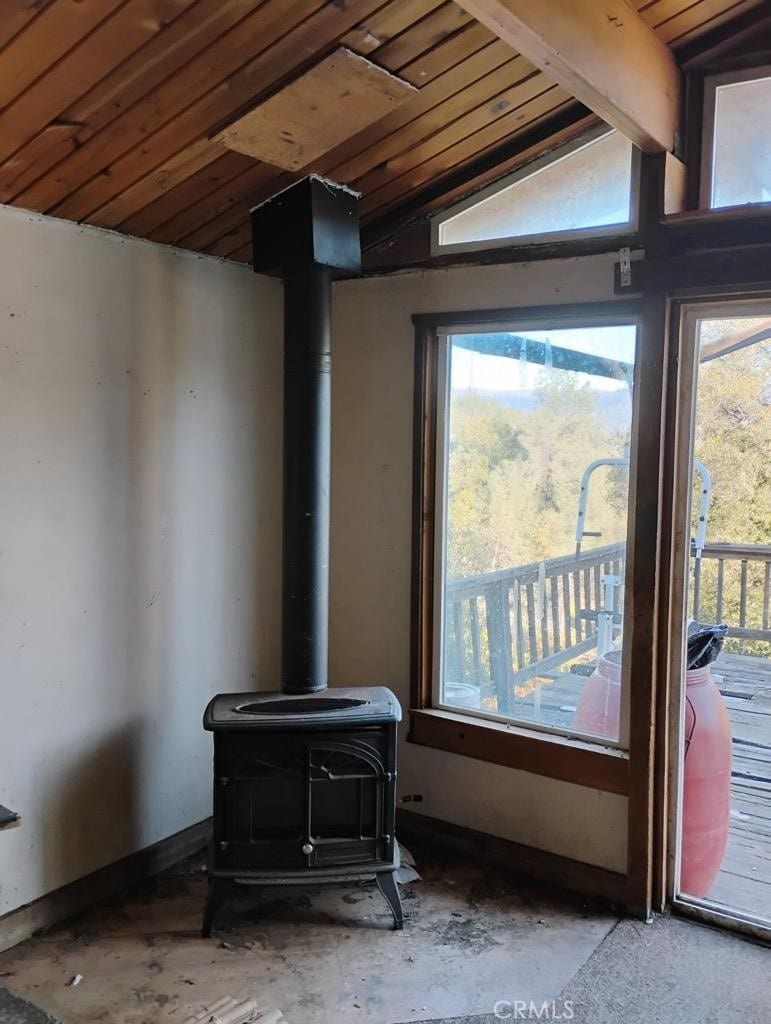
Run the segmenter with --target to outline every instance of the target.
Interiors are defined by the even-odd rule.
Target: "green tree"
[[[621,455],[628,437],[610,429],[599,407],[596,392],[576,374],[554,370],[543,376],[536,389],[533,408],[514,408],[505,403],[507,396],[482,397],[467,393],[453,395],[451,418],[448,491],[449,513],[448,566],[450,577],[470,576],[562,555],[573,551],[581,477],[588,464],[600,457]],[[602,532],[601,544],[623,539],[625,529],[627,472],[603,469],[593,478],[588,518],[591,529]]]
[[[723,355],[700,366],[696,404],[694,454],[711,472],[713,487],[709,511],[707,535],[709,540],[738,543],[769,544],[771,540],[771,344],[765,342]],[[694,517],[699,505],[694,502]]]
[[[480,574],[498,566],[499,539],[490,518],[490,498],[492,478],[502,464],[527,460],[527,453],[521,443],[516,411],[500,402],[467,393],[453,397],[450,423],[448,482],[449,531],[448,542],[448,568],[451,576],[458,577]]]
[[[762,342],[720,356],[700,366],[696,402],[694,456],[706,466],[712,476],[712,491],[707,520],[706,541],[753,545],[769,545],[771,541],[771,343]],[[747,626],[757,629],[762,623],[765,588],[765,571],[763,562],[749,560],[746,605]],[[738,625],[740,616],[741,566],[739,561],[727,561],[724,566],[721,618],[730,625]],[[717,561],[704,558],[701,568],[701,599],[699,617],[708,622],[717,618]],[[738,653],[768,656],[771,646],[765,641],[728,638],[726,649]],[[694,483],[691,530],[694,537],[697,524],[700,479],[696,477]]]

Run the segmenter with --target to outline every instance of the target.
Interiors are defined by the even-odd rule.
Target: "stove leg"
[[[376,882],[379,890],[388,904],[392,912],[394,919],[394,930],[402,930],[404,926],[404,920],[401,900],[396,879],[396,874],[392,871],[380,872],[376,874]]]
[[[208,895],[203,918],[201,933],[204,938],[211,937],[217,915],[231,888],[230,882],[226,879],[216,878],[210,878]]]

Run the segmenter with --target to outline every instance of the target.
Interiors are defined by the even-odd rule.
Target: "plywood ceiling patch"
[[[326,153],[385,116],[416,90],[413,86],[345,48],[341,48],[224,130],[218,138],[229,148],[286,170],[312,169],[313,163]]]

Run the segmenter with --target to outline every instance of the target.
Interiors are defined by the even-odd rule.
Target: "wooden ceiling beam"
[[[674,149],[680,109],[680,73],[672,53],[626,0],[606,0],[601,5],[594,0],[552,0],[547,4],[540,0],[457,0],[460,5],[513,48],[552,77],[556,82],[646,152],[670,151]]]
[[[291,183],[298,175],[224,151],[213,140],[229,124],[343,44],[419,88],[404,104],[318,159],[317,172],[363,189],[367,241],[391,237],[406,221],[425,229],[425,218],[601,119],[571,98],[576,91],[556,84],[560,63],[549,54],[550,46],[578,79],[649,133],[653,76],[647,73],[656,39],[676,49],[680,68],[703,70],[703,61],[763,48],[769,26],[767,0],[549,0],[543,72],[501,36],[468,12],[479,0],[288,0],[8,0],[0,5],[0,201],[237,259],[249,257],[248,208]],[[646,58],[630,59],[630,21],[645,44]],[[503,6],[532,14],[536,0],[497,0]],[[683,243],[701,232],[695,225],[675,231]],[[593,31],[573,32],[571,19],[581,18]]]

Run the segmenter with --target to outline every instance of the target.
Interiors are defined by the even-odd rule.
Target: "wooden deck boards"
[[[726,702],[732,726],[733,742],[732,802],[730,834],[722,869],[709,898],[728,907],[771,920],[771,659],[723,653],[713,666],[713,673]],[[586,679],[569,672],[551,672],[542,677],[543,682],[535,691],[517,701],[515,714],[525,720],[535,720],[561,727],[572,726],[574,712]]]
[[[714,675],[726,700],[733,729],[732,808],[728,843],[721,871],[708,898],[727,907],[771,920],[771,660],[723,653],[715,664]]]

